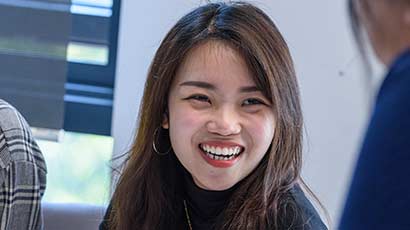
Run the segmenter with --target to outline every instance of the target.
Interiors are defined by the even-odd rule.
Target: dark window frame
[[[112,14],[110,18],[97,16],[81,15],[72,15],[73,28],[70,41],[90,43],[100,45],[107,45],[109,54],[107,66],[69,62],[68,67],[65,103],[65,115],[63,128],[67,131],[87,133],[101,135],[111,135],[111,127],[114,92],[118,42],[119,20],[121,0],[113,0],[112,10]],[[108,39],[103,37],[105,35],[95,26],[101,23],[109,23],[109,30]],[[93,33],[87,26],[93,27],[97,28],[97,32]],[[76,97],[76,101],[71,99]]]

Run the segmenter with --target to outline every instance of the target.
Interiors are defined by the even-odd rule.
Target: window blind
[[[120,0],[0,0],[0,98],[7,100],[22,112],[32,126],[43,128],[60,129],[70,131],[103,135],[110,135],[115,76]]]
[[[71,31],[70,1],[32,0],[0,0],[0,97],[15,106],[26,118],[31,126],[54,129],[62,129],[64,118],[64,99],[67,70],[67,48]]]

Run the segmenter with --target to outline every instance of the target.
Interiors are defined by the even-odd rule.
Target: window
[[[117,46],[120,0],[0,0],[0,66],[0,97],[8,101],[20,110],[32,126],[103,135],[110,135],[113,100]],[[50,115],[45,118],[44,114]]]
[[[97,205],[108,205],[110,196],[109,192],[111,173],[110,161],[112,153],[113,141],[112,137],[96,135],[65,132],[60,142],[56,142],[40,140],[38,142],[47,163],[48,174],[47,175],[47,185],[45,194],[43,198],[44,202],[71,203],[85,203]]]
[[[77,202],[97,204],[107,204],[110,179],[110,162],[113,146],[113,140],[110,136],[115,76],[120,0],[0,0],[0,62],[0,98],[4,99],[16,107],[33,127],[55,130],[65,130],[60,142],[37,141],[46,159],[48,170],[47,187],[44,200],[50,202]]]
[[[117,46],[117,39],[119,19],[119,9],[120,1],[116,0],[73,0],[71,8],[72,16],[72,31],[67,51],[68,71],[67,82],[65,86],[66,94],[64,99],[65,103],[65,110],[64,129],[70,131],[106,135],[110,135],[112,112]]]

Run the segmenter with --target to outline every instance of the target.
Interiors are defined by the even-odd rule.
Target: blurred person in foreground
[[[367,53],[364,43],[369,42],[378,59],[386,66],[388,70],[377,95],[371,117],[361,149],[339,228],[343,230],[393,230],[410,229],[410,89],[410,0],[349,0],[349,7],[353,29],[360,49],[368,64]]]

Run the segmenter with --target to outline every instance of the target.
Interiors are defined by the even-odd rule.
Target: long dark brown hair
[[[178,68],[189,51],[199,44],[211,39],[223,41],[240,51],[253,74],[254,80],[265,96],[273,102],[273,109],[276,119],[275,132],[269,151],[250,175],[243,179],[224,212],[222,222],[217,229],[268,229],[268,226],[277,226],[280,215],[280,208],[291,188],[298,184],[304,184],[300,178],[302,158],[302,135],[303,125],[298,86],[292,59],[285,41],[271,19],[260,9],[248,3],[240,2],[231,2],[227,3],[210,3],[195,9],[180,19],[167,34],[156,53],[147,76],[139,117],[136,136],[128,159],[113,196],[110,223],[111,229],[123,230],[134,229],[150,230],[155,229],[169,229],[176,221],[178,214],[182,211],[183,203],[178,194],[178,185],[181,179],[179,170],[181,166],[172,151],[166,156],[160,156],[153,149],[153,141],[161,143],[164,151],[168,150],[169,136],[154,137],[156,129],[160,127],[167,112],[167,104],[170,87]]]

